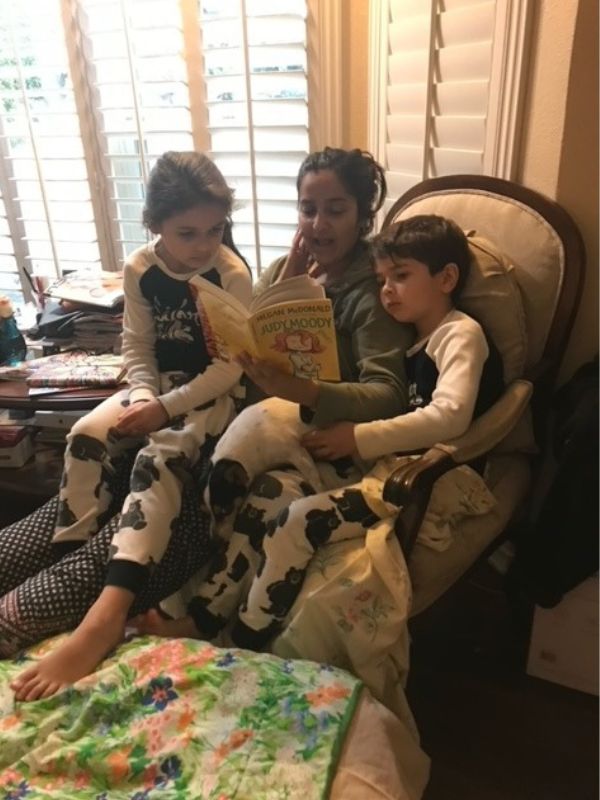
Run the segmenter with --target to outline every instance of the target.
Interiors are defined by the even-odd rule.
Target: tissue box
[[[23,466],[33,454],[34,450],[31,436],[29,432],[25,427],[19,426],[0,426],[0,468],[17,468]]]
[[[549,609],[536,607],[534,617],[527,667],[528,674],[588,693],[598,695],[598,650],[599,642],[598,619],[598,575],[586,580],[565,595],[556,607]]]

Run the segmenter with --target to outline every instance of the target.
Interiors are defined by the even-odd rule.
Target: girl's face
[[[306,247],[315,260],[330,273],[345,265],[347,257],[355,245],[359,237],[359,228],[357,202],[353,195],[349,194],[333,171],[326,169],[307,173],[301,182],[298,199],[299,215],[299,225]]]
[[[180,273],[201,270],[210,264],[221,243],[227,215],[222,207],[216,204],[203,204],[173,215],[158,225],[151,228],[152,232],[161,236],[159,254],[173,272]]]

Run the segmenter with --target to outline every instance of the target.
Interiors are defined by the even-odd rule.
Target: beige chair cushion
[[[488,240],[473,233],[467,233],[472,258],[470,274],[459,302],[460,308],[480,322],[495,344],[503,358],[505,384],[517,378],[522,377],[527,357],[527,337],[525,315],[520,291],[514,272],[514,267],[502,253]]]
[[[554,315],[563,279],[565,254],[561,239],[548,221],[532,208],[517,200],[480,189],[446,189],[428,193],[412,199],[395,214],[394,220],[404,219],[417,214],[437,214],[452,219],[465,230],[476,229],[478,234],[500,244],[509,261],[514,264],[516,277],[521,290],[527,325],[528,345],[527,368],[536,365],[542,356],[552,319]]]
[[[411,616],[416,615],[428,607],[447,591],[506,527],[515,511],[523,501],[529,489],[531,478],[529,460],[521,455],[499,455],[489,459],[486,471],[486,481],[496,499],[496,504],[488,514],[464,519],[455,533],[453,545],[441,554],[417,541],[409,560],[409,569],[413,590]]]

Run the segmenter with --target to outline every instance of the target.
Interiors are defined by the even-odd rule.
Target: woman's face
[[[359,227],[357,201],[344,187],[333,171],[326,169],[307,173],[301,182],[298,201],[299,213],[299,227],[308,250],[317,262],[330,272],[337,267],[344,266],[348,255],[355,245],[359,237]]]

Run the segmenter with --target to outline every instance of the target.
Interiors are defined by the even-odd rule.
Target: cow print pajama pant
[[[214,637],[240,608],[231,632],[234,643],[242,647],[260,650],[281,627],[300,591],[308,565],[317,548],[329,542],[364,537],[366,529],[398,510],[383,501],[381,495],[383,483],[371,480],[363,482],[356,468],[339,473],[329,464],[318,464],[322,479],[329,490],[316,494],[295,469],[273,470],[258,478],[251,487],[249,497],[235,517],[231,539],[213,565],[207,580],[188,608],[199,629],[209,637]]]
[[[135,455],[134,451],[115,464],[115,472],[110,481],[113,503],[106,513],[110,520],[82,546],[61,558],[52,545],[59,503],[56,496],[27,517],[0,531],[0,657],[11,657],[26,647],[52,635],[70,630],[79,624],[105,585],[107,567],[112,539],[118,529],[120,518],[118,512],[129,490],[129,479]],[[130,611],[132,616],[156,606],[179,588],[210,561],[214,554],[214,541],[211,535],[209,517],[201,510],[198,500],[200,489],[200,475],[204,467],[201,460],[192,471],[192,483],[183,487],[181,511],[166,551],[160,563],[150,573],[147,583],[137,596]]]
[[[235,414],[233,400],[226,395],[171,420],[167,425],[143,438],[131,472],[129,493],[123,505],[120,522],[112,538],[109,582],[137,593],[147,579],[147,569],[161,560],[165,552],[180,510],[182,485],[188,480],[193,466],[203,454],[212,452],[212,447]],[[109,477],[114,471],[114,462],[127,449],[140,444],[140,440],[122,437],[115,429],[117,419],[127,401],[122,393],[110,398],[76,423],[69,435],[59,499],[57,522],[54,543],[63,553],[87,540],[101,528],[112,499]]]

